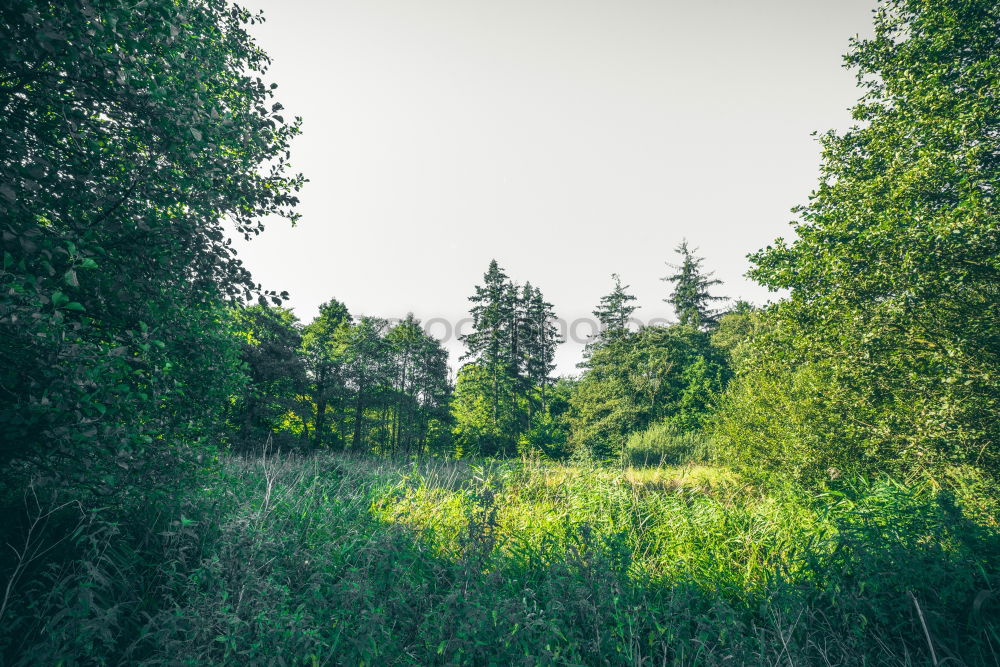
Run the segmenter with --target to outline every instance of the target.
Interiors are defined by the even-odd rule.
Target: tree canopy
[[[0,226],[3,252],[0,303],[0,386],[5,397],[0,408],[0,464],[15,458],[68,462],[57,470],[106,488],[123,468],[132,472],[159,456],[178,457],[195,443],[214,439],[227,398],[238,383],[235,342],[226,329],[224,303],[251,298],[280,298],[257,287],[227,240],[227,226],[248,237],[260,233],[265,215],[291,218],[303,177],[288,174],[289,142],[299,131],[299,119],[284,119],[272,85],[262,80],[270,60],[246,31],[259,17],[223,2],[202,0],[72,3],[11,0],[0,5]]]
[[[709,291],[711,287],[722,284],[721,280],[713,278],[714,273],[705,273],[702,267],[705,259],[694,254],[696,250],[690,249],[686,240],[683,240],[674,251],[680,255],[681,264],[671,265],[675,272],[661,279],[673,284],[672,292],[664,301],[673,306],[680,324],[700,328],[711,328],[717,324],[719,312],[711,307],[712,302],[726,301],[725,297],[713,295]]]
[[[944,465],[963,463],[999,468],[1000,410],[1000,219],[996,200],[1000,174],[998,21],[1000,6],[988,0],[892,0],[879,6],[873,39],[855,39],[845,62],[854,69],[864,93],[852,113],[858,124],[844,133],[824,134],[821,182],[807,204],[799,207],[793,241],[780,240],[753,255],[751,276],[773,289],[790,290],[790,297],[772,308],[766,317],[767,330],[744,363],[741,393],[727,423],[733,441],[761,443],[759,453],[777,465],[792,454],[815,469],[890,468],[931,473]],[[773,412],[752,395],[797,395],[803,410],[787,410],[787,399],[775,397]],[[761,420],[769,422],[770,438],[760,439]]]

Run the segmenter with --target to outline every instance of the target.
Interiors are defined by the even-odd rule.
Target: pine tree
[[[556,318],[552,304],[545,301],[541,290],[534,288],[528,283],[525,287],[522,298],[525,326],[523,347],[525,354],[525,364],[524,373],[532,390],[538,388],[542,410],[546,409],[546,387],[552,383],[551,373],[555,369],[554,358],[556,348],[560,341],[558,330],[554,322]]]
[[[713,272],[705,273],[702,269],[704,258],[695,255],[695,250],[689,249],[686,239],[674,250],[682,257],[679,265],[668,264],[676,272],[663,278],[662,281],[674,283],[673,291],[665,301],[673,306],[681,324],[701,329],[709,329],[717,324],[719,312],[710,307],[713,302],[726,301],[725,297],[711,295],[708,290],[715,285],[723,284],[721,280],[712,278]]]
[[[628,332],[628,325],[632,315],[639,307],[630,304],[636,300],[635,296],[627,292],[629,285],[622,286],[619,274],[615,273],[611,275],[615,284],[611,293],[602,297],[597,308],[593,313],[599,323],[599,330],[586,351],[587,357],[596,345],[608,343],[623,338]]]
[[[468,377],[475,377],[478,383],[488,382],[490,386],[480,388],[489,401],[491,429],[496,438],[504,439],[509,438],[512,428],[514,387],[520,362],[516,359],[517,305],[516,289],[496,260],[492,260],[483,278],[484,284],[475,288],[475,294],[469,299],[473,306],[470,311],[473,322],[471,332],[460,337],[468,349],[462,360],[468,360],[466,365],[476,366],[480,371]]]

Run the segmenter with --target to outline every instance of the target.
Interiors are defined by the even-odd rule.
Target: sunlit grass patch
[[[738,476],[730,469],[718,466],[697,464],[684,466],[629,467],[624,470],[623,478],[633,485],[646,489],[654,489],[666,491],[687,490],[696,490],[708,493],[720,489],[730,489],[739,483]]]
[[[810,526],[816,518],[811,515],[788,519],[795,508],[749,492],[733,472],[718,466],[701,465],[618,468],[530,462],[488,466],[416,462],[398,467],[396,484],[379,487],[371,511],[380,521],[409,527],[439,555],[459,559],[467,547],[469,525],[490,516],[490,551],[497,557],[530,553],[535,561],[548,563],[561,559],[588,540],[591,548],[605,549],[616,543],[630,552],[628,571],[635,580],[656,581],[669,585],[691,580],[712,588],[755,590],[766,584],[775,568],[791,573],[798,569],[790,552],[792,540],[781,537],[792,525]]]
[[[371,505],[372,515],[385,522],[403,525],[414,530],[441,555],[456,555],[459,538],[466,525],[468,503],[463,492],[425,486],[413,487],[401,485],[397,489],[375,498]]]

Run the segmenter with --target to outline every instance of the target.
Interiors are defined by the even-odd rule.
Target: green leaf
[[[73,302],[66,303],[65,310],[76,311],[85,311],[85,307],[80,303],[75,301]]]
[[[64,275],[64,279],[67,284],[72,287],[79,287],[79,282],[76,273],[74,269],[69,269]]]

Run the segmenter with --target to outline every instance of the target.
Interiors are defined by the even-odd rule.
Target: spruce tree
[[[528,283],[521,287],[511,281],[494,259],[484,275],[484,281],[470,298],[473,327],[470,333],[461,337],[468,350],[462,359],[467,361],[460,374],[457,391],[460,429],[475,435],[469,436],[482,451],[484,447],[497,453],[511,453],[523,434],[529,430],[540,394],[543,406],[545,386],[549,384],[558,337],[551,304],[545,302],[541,292]]]
[[[554,361],[555,350],[560,341],[557,327],[554,322],[556,318],[552,304],[546,301],[541,291],[527,283],[522,293],[521,301],[523,313],[523,340],[522,347],[524,358],[524,376],[528,387],[533,393],[537,388],[542,409],[546,407],[546,388],[551,382],[551,373],[555,367]]]
[[[462,359],[467,361],[467,366],[474,366],[479,369],[477,373],[467,376],[476,378],[477,385],[488,384],[476,390],[486,398],[489,404],[491,432],[499,440],[507,440],[512,430],[514,384],[520,364],[516,358],[517,298],[516,289],[496,260],[492,260],[483,278],[483,285],[477,285],[473,296],[469,299],[473,305],[470,311],[472,319],[472,332],[460,337],[468,349]]]
[[[615,273],[611,275],[615,284],[613,289],[609,294],[602,297],[597,308],[593,313],[599,323],[599,330],[594,340],[588,347],[588,353],[595,345],[607,343],[623,338],[628,332],[628,324],[632,314],[639,308],[630,303],[636,300],[635,296],[627,292],[629,285],[622,285],[619,274]]]
[[[705,273],[702,268],[704,258],[695,255],[695,250],[690,249],[685,239],[675,250],[681,257],[681,264],[667,264],[676,272],[663,278],[663,281],[673,283],[673,289],[669,297],[663,300],[674,307],[680,324],[702,329],[710,329],[718,323],[719,312],[711,307],[712,302],[725,301],[725,297],[711,295],[709,289],[714,286],[721,284],[721,280],[712,278],[714,272]]]

